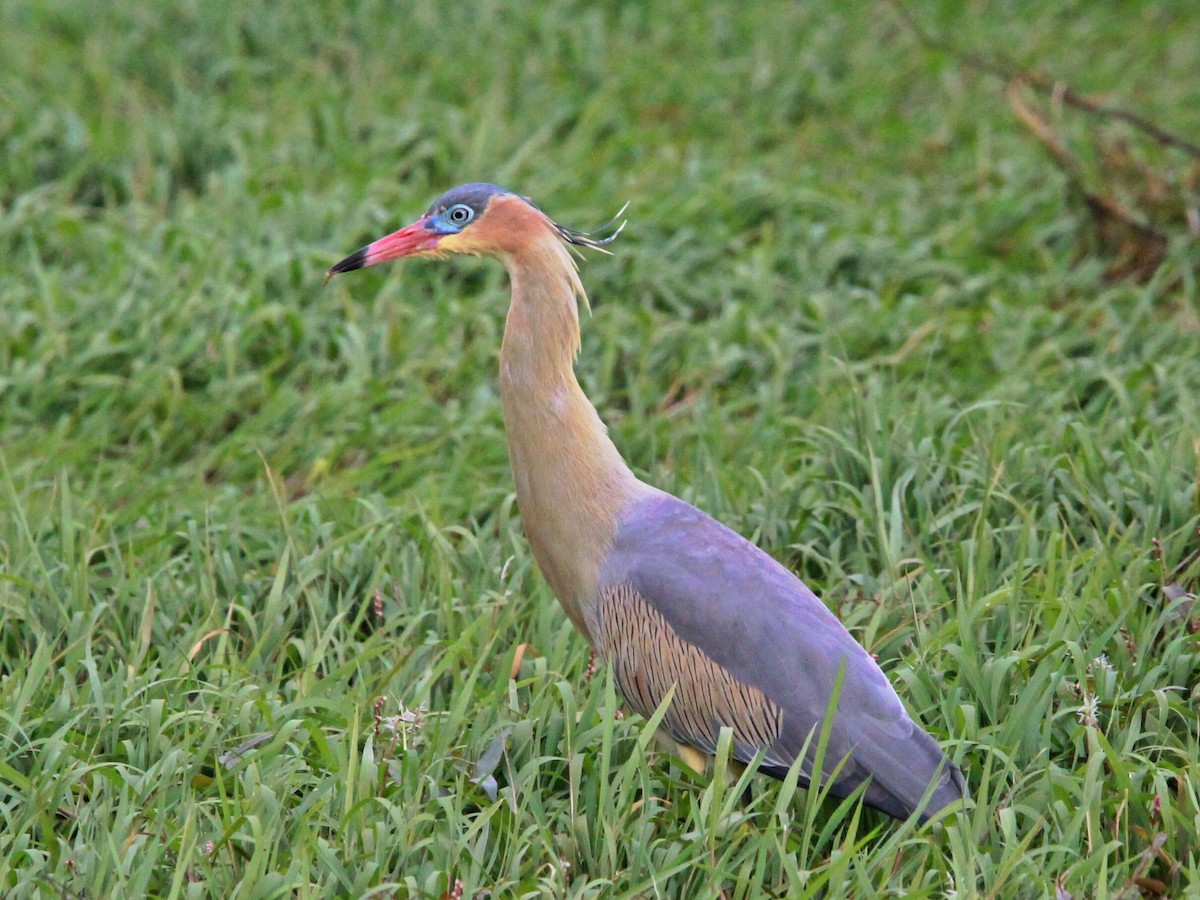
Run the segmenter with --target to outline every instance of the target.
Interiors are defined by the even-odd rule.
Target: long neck
[[[578,303],[584,296],[572,258],[559,240],[549,234],[523,252],[505,258],[512,284],[512,297],[500,359],[500,384],[510,458],[521,514],[538,565],[576,627],[588,635],[581,607],[591,601],[604,557],[609,549],[623,509],[644,486],[631,474],[575,377],[573,363],[580,341]]]

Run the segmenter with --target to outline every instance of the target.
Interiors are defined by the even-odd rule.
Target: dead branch
[[[975,52],[963,50],[928,32],[900,0],[886,0],[903,22],[926,47],[949,55],[965,67],[1000,79],[1008,83],[1018,81],[1068,106],[1104,118],[1122,121],[1161,144],[1181,151],[1200,161],[1200,145],[1164,128],[1138,112],[1104,103],[1079,93],[1061,81],[1032,72],[1022,71],[1013,64],[988,58]]]

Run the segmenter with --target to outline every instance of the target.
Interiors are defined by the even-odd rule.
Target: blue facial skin
[[[440,235],[455,234],[460,233],[464,227],[474,220],[476,214],[473,208],[464,204],[458,204],[439,212],[427,219],[426,228],[430,231]]]
[[[482,215],[493,196],[512,193],[494,184],[480,183],[472,183],[459,186],[450,190],[436,200],[430,207],[426,214],[426,226],[429,230],[442,235],[459,233],[476,218]]]

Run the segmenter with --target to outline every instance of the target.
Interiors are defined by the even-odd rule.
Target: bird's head
[[[539,241],[549,238],[580,247],[599,249],[616,238],[623,225],[603,240],[560,226],[543,213],[527,199],[495,185],[483,183],[470,183],[454,188],[435,200],[423,216],[410,225],[371,243],[345,258],[329,269],[329,276],[405,257],[439,257],[450,254],[487,255],[503,259],[527,251]]]

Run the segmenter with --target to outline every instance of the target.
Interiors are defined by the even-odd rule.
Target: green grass
[[[1200,882],[1200,645],[1163,593],[1155,537],[1170,568],[1196,547],[1200,508],[1200,325],[1194,244],[1181,239],[1150,284],[1105,284],[1103,260],[1078,257],[1086,222],[1044,154],[1009,116],[998,85],[921,46],[885,5],[532,3],[89,4],[15,1],[0,10],[0,737],[0,895],[27,896],[438,897],[461,879],[465,896],[1000,896],[1133,897],[1141,889],[1180,896]],[[630,200],[629,226],[613,253],[582,266],[596,311],[586,322],[580,377],[637,472],[721,517],[801,573],[882,663],[908,706],[967,772],[976,806],[942,829],[922,829],[756,777],[748,806],[734,778],[700,779],[655,749],[647,722],[627,714],[535,570],[513,500],[494,376],[507,286],[494,263],[411,264],[321,283],[328,264],[417,215],[445,187],[483,178],[521,190],[571,226],[590,228]],[[1200,8],[1190,4],[922,4],[930,29],[1138,108],[1183,134],[1200,134]],[[1094,124],[1064,112],[1055,122],[1077,143]]]

